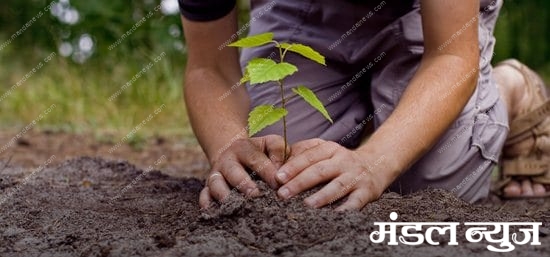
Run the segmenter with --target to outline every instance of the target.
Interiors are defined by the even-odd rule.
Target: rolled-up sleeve
[[[219,19],[223,17],[229,13],[234,8],[236,4],[236,0],[178,0],[181,14],[186,18],[193,21],[211,21]]]

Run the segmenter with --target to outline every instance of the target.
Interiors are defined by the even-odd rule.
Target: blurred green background
[[[42,129],[82,132],[126,134],[150,115],[155,117],[137,133],[144,135],[156,134],[190,136],[191,132],[182,100],[182,78],[186,55],[186,49],[179,18],[177,0],[94,1],[44,0],[3,0],[0,4],[0,98],[0,128],[20,129],[39,117],[53,103],[57,107],[37,122],[36,127]],[[550,32],[550,1],[538,0],[523,1],[507,0],[496,29],[497,44],[494,62],[511,57],[519,59],[538,71],[549,81],[550,77]],[[241,21],[246,21],[246,4],[242,4]],[[165,107],[159,114],[154,115],[154,111],[164,103]],[[142,74],[130,85],[126,85],[137,74]],[[52,59],[47,62],[43,59],[55,53]],[[109,100],[118,90],[121,94]],[[19,82],[19,86],[9,90]],[[146,66],[146,71],[140,72]]]

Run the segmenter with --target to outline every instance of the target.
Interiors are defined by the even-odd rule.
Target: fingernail
[[[209,203],[205,206],[200,207],[200,211],[204,211],[208,209],[209,209],[209,208],[212,204],[212,202]]]
[[[286,173],[282,172],[278,172],[276,175],[277,178],[280,182],[285,183],[287,179],[287,177]]]
[[[246,196],[251,196],[252,192],[253,194],[254,189],[252,188],[248,188],[246,191]]]
[[[309,197],[305,199],[304,200],[305,204],[313,208],[317,208],[317,199],[314,197]]]
[[[287,187],[282,187],[282,188],[278,190],[278,192],[279,196],[283,198],[284,199],[285,199],[289,198],[290,192]]]
[[[249,188],[248,190],[247,188],[246,195],[248,197],[254,197],[259,195],[260,191],[256,188]]]

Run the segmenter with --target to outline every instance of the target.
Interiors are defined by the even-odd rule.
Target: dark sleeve
[[[236,6],[236,0],[178,0],[181,14],[186,18],[193,21],[212,21],[221,18],[231,12],[231,10]]]

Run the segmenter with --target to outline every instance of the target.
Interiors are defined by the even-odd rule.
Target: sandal
[[[546,86],[541,78],[533,71],[523,64],[516,60],[511,59],[500,63],[497,65],[506,65],[515,69],[522,74],[526,82],[526,96],[520,101],[527,104],[518,113],[517,117],[511,121],[509,134],[504,146],[502,159],[500,168],[501,172],[500,180],[496,183],[496,191],[502,196],[506,198],[537,198],[550,196],[550,102]],[[517,181],[524,179],[529,179],[533,182],[543,184],[547,190],[543,196],[504,196],[503,189],[513,179]]]

